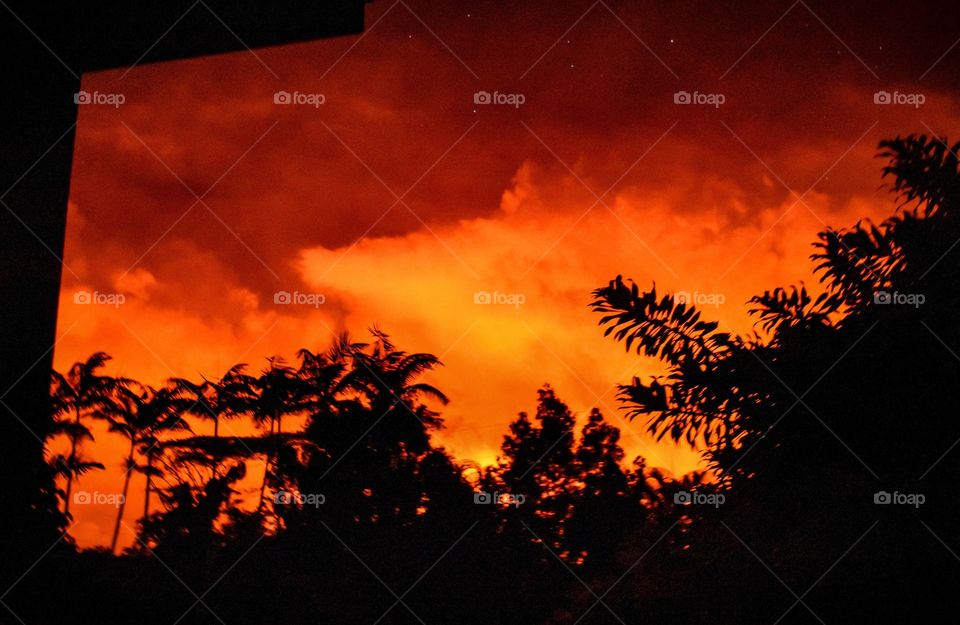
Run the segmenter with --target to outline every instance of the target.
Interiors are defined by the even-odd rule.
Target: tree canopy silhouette
[[[882,141],[879,155],[889,161],[882,174],[899,201],[898,212],[879,225],[859,222],[851,228],[821,232],[812,257],[822,291],[813,295],[804,285],[768,290],[748,302],[762,334],[734,336],[673,295],[643,290],[619,276],[595,292],[592,305],[607,333],[631,349],[665,362],[667,377],[621,385],[619,396],[633,417],[643,417],[652,433],[699,447],[732,503],[723,513],[727,523],[773,570],[786,571],[786,583],[811,584],[810,574],[827,569],[857,543],[844,565],[859,566],[858,578],[834,575],[819,587],[820,594],[847,597],[845,609],[830,608],[832,614],[872,614],[887,623],[893,614],[913,618],[957,580],[955,565],[949,576],[934,578],[926,574],[933,561],[945,566],[958,536],[950,491],[959,463],[952,444],[960,438],[960,423],[953,417],[958,401],[960,329],[956,323],[958,262],[954,249],[960,238],[960,176],[955,145],[921,135]],[[899,515],[873,503],[887,491],[925,496],[925,503]],[[706,558],[734,562],[717,541],[700,544]],[[858,593],[870,585],[886,598],[881,607]]]
[[[818,284],[770,288],[746,303],[757,321],[753,333],[739,337],[673,294],[644,289],[620,276],[593,292],[592,306],[605,333],[626,348],[666,363],[665,377],[637,376],[618,388],[627,416],[643,420],[653,436],[701,450],[708,470],[675,477],[623,452],[618,429],[596,408],[578,415],[548,383],[537,391],[535,408],[511,420],[494,464],[485,468],[455,458],[438,443],[447,396],[423,377],[441,364],[434,354],[404,352],[378,327],[364,343],[341,335],[324,351],[300,350],[292,362],[274,355],[258,373],[242,363],[213,378],[174,378],[156,388],[102,373],[109,357],[101,351],[52,379],[53,411],[48,436],[69,451],[48,458],[61,477],[62,525],[77,511],[68,506],[78,481],[109,461],[83,455],[95,419],[125,441],[118,495],[131,493],[131,480],[142,478],[145,498],[134,544],[114,556],[126,500],[117,507],[111,550],[77,550],[66,535],[2,600],[27,622],[54,622],[68,613],[79,622],[140,623],[425,623],[583,625],[634,622],[702,624],[844,622],[935,622],[956,611],[960,571],[951,549],[960,544],[953,492],[958,469],[960,346],[958,275],[960,271],[960,173],[955,146],[924,135],[881,142],[884,177],[900,204],[889,220],[820,232],[811,259]]]

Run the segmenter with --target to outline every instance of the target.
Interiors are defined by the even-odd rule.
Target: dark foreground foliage
[[[960,531],[955,480],[960,463],[960,383],[960,251],[960,177],[955,151],[936,138],[910,137],[883,142],[884,176],[904,205],[889,221],[823,232],[812,256],[822,286],[812,295],[803,286],[770,290],[750,301],[760,335],[737,337],[672,295],[645,291],[619,277],[594,293],[593,306],[607,332],[630,349],[663,360],[670,372],[664,379],[636,379],[620,388],[625,407],[659,436],[701,448],[711,472],[673,479],[622,453],[618,432],[596,409],[578,420],[549,385],[539,391],[536,410],[511,422],[497,467],[462,466],[430,438],[443,424],[434,407],[447,401],[441,391],[423,382],[422,375],[440,364],[433,355],[403,353],[378,329],[368,345],[343,338],[325,352],[300,351],[295,366],[275,358],[256,376],[240,365],[214,381],[173,380],[161,390],[99,374],[107,357],[99,353],[54,380],[55,413],[50,435],[67,437],[69,452],[50,461],[65,483],[60,512],[69,526],[69,504],[77,479],[103,465],[81,454],[91,420],[102,419],[128,442],[127,465],[154,507],[135,512],[138,542],[119,557],[106,550],[76,551],[68,536],[22,578],[11,572],[3,600],[26,623],[362,623],[598,625],[612,623],[714,624],[954,622],[958,608]],[[232,419],[251,419],[261,427],[259,437],[226,436],[223,425]],[[268,467],[252,501],[235,489],[248,470]],[[213,436],[193,436],[188,429],[202,419],[213,423]]]

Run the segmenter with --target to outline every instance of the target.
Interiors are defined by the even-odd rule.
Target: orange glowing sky
[[[366,35],[88,75],[85,91],[125,94],[122,106],[80,106],[55,365],[59,370],[99,349],[115,356],[109,371],[156,384],[173,375],[215,377],[237,361],[258,369],[270,354],[292,357],[298,347],[323,348],[344,328],[360,339],[377,322],[406,350],[437,353],[447,365],[431,377],[452,399],[439,441],[461,459],[492,463],[507,423],[521,410],[533,410],[536,388],[549,381],[580,416],[596,405],[623,430],[628,456],[644,454],[649,463],[682,473],[697,465],[694,452],[652,439],[617,411],[614,384],[657,369],[604,338],[588,308],[589,292],[620,273],[664,290],[722,294],[726,302],[705,312],[740,333],[752,329],[743,303],[756,292],[810,278],[810,245],[821,228],[889,214],[894,204],[880,185],[877,141],[905,132],[946,133],[957,128],[957,50],[941,58],[952,41],[912,36],[924,29],[905,15],[874,16],[867,4],[842,16],[821,5],[786,5],[737,13],[718,4],[677,4],[672,13],[620,3],[522,3],[395,4],[381,1],[368,5]],[[120,489],[120,440],[100,430],[86,452],[109,466],[81,479],[80,489],[112,492]],[[73,532],[81,545],[104,543],[109,534],[112,510],[76,510],[80,523]],[[875,91],[924,94],[922,107],[874,104]],[[721,106],[674,104],[675,91],[724,94]],[[475,91],[523,94],[522,106],[474,104]],[[323,105],[276,105],[275,91],[324,94]],[[119,306],[75,304],[76,291],[125,294]],[[321,306],[274,304],[277,291],[323,294]],[[523,295],[523,305],[476,305],[477,291]],[[137,476],[129,509],[141,508]]]

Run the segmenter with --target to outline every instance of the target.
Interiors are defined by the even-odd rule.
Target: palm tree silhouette
[[[301,363],[297,370],[297,376],[304,384],[303,408],[313,414],[329,414],[337,409],[340,395],[348,389],[344,375],[347,369],[346,352],[340,345],[349,345],[349,339],[343,337],[327,353],[315,353],[305,348],[299,350],[297,355]]]
[[[181,416],[183,405],[172,389],[164,388],[158,390],[148,386],[141,386],[137,391],[125,387],[116,394],[114,403],[115,407],[108,419],[111,431],[121,434],[129,443],[129,450],[124,465],[125,470],[122,492],[112,536],[110,550],[115,552],[132,473],[136,471],[144,474],[146,478],[144,515],[149,516],[149,499],[151,492],[152,478],[157,474],[153,463],[161,432],[172,430],[190,430],[189,425]],[[136,463],[134,454],[138,451],[146,457],[147,463],[141,466]]]
[[[380,428],[381,436],[405,444],[412,452],[421,453],[429,446],[429,430],[438,427],[441,422],[435,413],[422,404],[416,403],[422,398],[430,398],[444,405],[449,404],[449,398],[432,384],[418,381],[421,375],[443,364],[438,357],[427,353],[408,353],[396,348],[387,334],[375,326],[370,331],[375,340],[366,350],[355,347],[350,350],[352,365],[343,382],[347,388],[356,389],[367,402],[372,413],[378,417],[382,416],[386,427]]]
[[[97,374],[111,357],[103,351],[92,354],[86,361],[76,363],[64,374],[52,371],[52,391],[53,419],[56,424],[55,433],[62,432],[66,434],[70,443],[69,456],[58,455],[53,460],[53,464],[66,479],[64,502],[64,514],[69,515],[73,482],[81,475],[93,469],[104,469],[102,463],[83,460],[79,454],[79,446],[85,440],[93,440],[92,432],[81,422],[84,416],[103,419],[109,415],[113,406],[110,397],[113,391],[129,381]]]
[[[211,420],[213,424],[213,439],[209,454],[212,474],[214,478],[218,477],[222,454],[220,443],[220,424],[222,420],[234,418],[250,411],[256,399],[254,388],[256,379],[245,373],[246,364],[237,364],[232,367],[215,383],[204,378],[199,384],[183,378],[174,378],[169,381],[174,387],[178,396],[186,400],[185,412],[202,419]]]
[[[286,364],[281,357],[269,357],[268,366],[254,382],[256,392],[252,407],[252,417],[259,427],[268,426],[267,444],[268,452],[265,460],[264,475],[261,484],[257,512],[263,511],[268,483],[277,477],[273,474],[273,467],[282,443],[282,420],[284,416],[301,412],[305,395],[305,387],[296,370]]]

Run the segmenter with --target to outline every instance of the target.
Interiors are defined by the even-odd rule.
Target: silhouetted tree
[[[524,497],[525,503],[516,510],[515,514],[535,535],[548,542],[553,550],[563,549],[560,543],[560,528],[570,505],[571,472],[573,466],[575,417],[566,404],[560,400],[548,384],[538,391],[538,401],[533,423],[523,411],[509,427],[510,433],[504,437],[502,446],[503,456],[496,474],[496,482],[488,486],[491,490]]]
[[[185,413],[213,422],[213,437],[210,450],[197,449],[202,453],[208,454],[213,478],[218,477],[220,460],[223,452],[220,443],[220,422],[225,419],[232,419],[249,412],[254,408],[256,397],[255,387],[256,379],[245,373],[246,364],[237,364],[230,368],[218,381],[214,382],[205,379],[198,384],[183,378],[175,378],[170,381],[176,389],[178,397],[185,399]]]
[[[133,472],[142,472],[146,478],[146,495],[149,499],[152,478],[156,472],[152,464],[154,449],[158,443],[158,437],[163,431],[178,430],[189,430],[189,426],[180,413],[181,406],[170,389],[154,389],[148,386],[143,386],[137,389],[123,388],[115,396],[113,409],[107,418],[110,425],[110,431],[121,434],[129,442],[129,451],[124,463],[124,471],[122,493],[112,536],[110,550],[115,552],[129,488],[130,479]],[[138,449],[147,460],[147,465],[137,465],[135,458],[135,454]],[[149,511],[145,503],[145,512]]]
[[[81,421],[84,416],[102,419],[109,415],[112,405],[110,399],[112,392],[127,382],[97,373],[110,358],[106,353],[97,352],[83,362],[76,362],[64,375],[53,370],[52,401],[52,412],[55,425],[54,433],[65,433],[70,443],[70,451],[66,457],[59,455],[53,458],[53,464],[66,480],[64,499],[64,514],[69,516],[73,481],[92,469],[104,469],[100,462],[84,460],[79,454],[81,442],[94,439],[92,433]]]
[[[583,426],[573,460],[572,477],[575,481],[569,515],[563,522],[563,538],[570,560],[579,564],[587,562],[595,566],[609,562],[623,537],[624,529],[643,525],[643,509],[641,505],[641,492],[632,485],[633,480],[643,480],[642,466],[639,474],[633,474],[623,467],[624,453],[619,444],[620,434],[619,429],[605,422],[599,410],[594,407]]]
[[[152,514],[141,521],[141,541],[150,546],[151,550],[175,555],[190,553],[203,553],[212,546],[223,547],[223,537],[217,535],[216,524],[235,491],[231,487],[245,476],[245,464],[241,462],[229,467],[222,476],[217,476],[208,481],[199,491],[187,482],[179,482],[160,495],[166,511]]]
[[[955,518],[947,509],[958,460],[948,452],[949,442],[960,438],[960,424],[952,416],[960,397],[956,383],[960,361],[951,352],[960,342],[960,327],[956,322],[960,268],[955,246],[960,237],[960,174],[956,150],[938,137],[913,136],[881,142],[881,156],[890,160],[883,172],[901,203],[897,214],[878,225],[858,223],[851,229],[822,231],[812,257],[823,291],[811,294],[805,286],[773,289],[749,300],[761,334],[733,337],[688,304],[617,278],[594,293],[593,306],[608,334],[644,355],[659,358],[669,368],[667,377],[620,386],[620,397],[634,416],[644,416],[651,432],[700,447],[732,504],[718,512],[762,561],[778,571],[789,586],[808,584],[857,543],[845,563],[862,574],[832,575],[818,587],[824,613],[841,619],[852,614],[890,622],[914,620],[958,579],[956,574],[934,579],[924,573],[932,562],[945,560],[939,543],[956,544]],[[704,521],[686,529],[686,543],[720,576],[735,569],[743,552],[729,551],[710,514],[697,514]],[[873,503],[881,490],[925,494],[927,503],[906,514]],[[685,622],[743,621],[740,615],[715,610],[708,616],[683,613]],[[875,531],[883,547],[858,545],[864,531],[871,531],[879,515],[883,515]],[[758,604],[754,621],[776,616],[776,606]],[[725,586],[714,597],[733,592],[729,607],[747,598]],[[882,608],[867,597],[885,596]],[[686,573],[695,584],[699,572],[691,568]]]
[[[675,477],[637,458],[627,464],[617,429],[595,408],[579,419],[549,385],[538,390],[536,410],[511,422],[495,467],[463,466],[435,441],[446,396],[426,378],[441,362],[432,354],[403,352],[376,327],[368,344],[341,335],[326,352],[300,351],[296,368],[275,357],[257,379],[236,365],[216,383],[176,380],[160,391],[128,382],[109,392],[112,429],[128,439],[124,495],[133,469],[144,473],[159,510],[144,509],[138,544],[119,559],[89,550],[64,558],[43,560],[25,581],[48,592],[52,580],[70,580],[63,600],[111,595],[94,617],[103,622],[126,622],[134,609],[142,621],[208,623],[212,616],[175,603],[181,580],[209,590],[200,597],[226,622],[339,622],[585,625],[638,622],[702,625],[822,622],[938,622],[955,611],[960,575],[950,548],[960,543],[953,495],[957,457],[960,360],[950,353],[959,346],[960,173],[954,147],[922,136],[883,142],[884,174],[904,205],[884,223],[822,232],[813,256],[820,285],[769,289],[748,302],[757,322],[750,336],[734,336],[673,295],[643,290],[619,276],[593,294],[605,330],[628,349],[665,362],[666,376],[633,378],[618,394],[631,416],[644,418],[651,434],[700,449],[709,470]],[[239,491],[250,459],[266,464],[257,507]],[[262,426],[257,436],[223,436],[220,420],[248,414]],[[877,491],[923,493],[927,503],[916,507],[874,504]],[[166,432],[193,418],[213,421],[214,436],[173,437]],[[63,613],[32,601],[26,622],[52,622]],[[264,518],[266,492],[273,493],[272,518]],[[493,503],[482,491],[502,496]]]
[[[268,358],[268,366],[254,382],[256,392],[252,407],[252,417],[259,426],[268,426],[268,452],[265,462],[264,475],[260,488],[258,512],[263,512],[265,501],[265,493],[270,482],[279,487],[279,477],[274,468],[274,464],[283,446],[282,437],[282,420],[284,416],[301,412],[303,408],[302,402],[305,395],[305,388],[296,371],[279,358]]]

